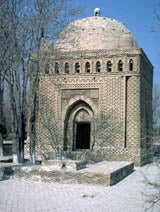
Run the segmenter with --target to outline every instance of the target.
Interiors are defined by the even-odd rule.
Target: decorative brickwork
[[[114,20],[99,17],[95,17],[73,23],[62,33],[55,49],[51,47],[48,50],[48,55],[45,51],[45,61],[49,60],[48,71],[42,70],[40,74],[38,107],[37,128],[36,133],[37,137],[36,146],[36,158],[54,159],[58,156],[73,158],[78,160],[81,159],[91,162],[106,160],[133,161],[137,165],[142,165],[150,161],[151,141],[149,134],[152,126],[151,100],[152,96],[152,82],[153,68],[143,51],[137,45],[133,37],[126,28],[120,23]],[[82,30],[84,31],[85,41],[80,34],[71,43],[65,43],[72,32],[68,32],[71,26],[78,27],[74,30],[75,35]],[[94,45],[88,44],[89,38],[93,33]],[[99,42],[95,39],[98,34],[99,29],[101,36]],[[109,26],[111,32],[108,34],[109,38],[105,37]],[[82,29],[85,22],[85,29]],[[70,39],[74,39],[71,35]]]

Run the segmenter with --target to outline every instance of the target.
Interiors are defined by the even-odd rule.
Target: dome
[[[134,47],[138,47],[136,42],[135,39],[134,39],[132,34],[130,33],[128,34],[122,34],[124,35],[120,36],[119,41],[119,48],[123,48],[128,49]]]
[[[118,21],[117,20],[104,17],[96,16],[92,16],[94,17],[83,18],[85,19],[78,20],[69,24],[60,35],[58,40],[56,43],[56,50],[65,51],[76,51],[93,50],[108,49],[131,48],[138,47],[133,35],[131,33],[126,27],[125,25]]]

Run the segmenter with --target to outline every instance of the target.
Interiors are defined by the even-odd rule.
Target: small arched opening
[[[49,63],[46,63],[45,66],[45,74],[49,74],[49,70],[50,66],[49,68]]]
[[[100,72],[101,70],[101,65],[100,61],[97,61],[96,64],[96,72]]]
[[[122,60],[119,60],[118,65],[118,71],[121,72],[123,71],[123,64]]]
[[[69,63],[67,61],[65,64],[64,70],[65,68],[64,72],[65,70],[65,73],[69,73]]]
[[[130,59],[129,64],[129,71],[133,71],[133,61],[134,60]]]
[[[90,73],[90,63],[88,62],[86,62],[85,67],[85,73]]]
[[[60,66],[58,62],[55,62],[55,73],[58,74],[59,74],[60,70],[59,71],[60,67]]]
[[[109,61],[107,61],[107,72],[111,72],[112,70],[112,63],[109,59]]]
[[[80,66],[79,62],[76,62],[75,65],[75,73],[80,73]]]

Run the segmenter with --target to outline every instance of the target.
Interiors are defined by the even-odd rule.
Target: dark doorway
[[[90,133],[91,127],[90,123],[82,122],[77,122],[76,125],[76,149],[90,149]]]

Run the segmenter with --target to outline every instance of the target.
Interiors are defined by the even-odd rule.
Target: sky
[[[154,67],[154,82],[160,86],[160,19],[156,18],[156,13],[160,15],[160,0],[74,0],[74,4],[78,5],[84,8],[85,10],[84,14],[82,18],[85,17],[93,16],[93,12],[96,7],[101,8],[101,16],[112,18],[122,22],[132,33],[135,37],[139,47],[143,49]]]

